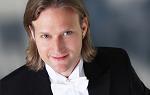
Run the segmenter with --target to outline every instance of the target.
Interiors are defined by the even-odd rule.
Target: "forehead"
[[[33,21],[34,28],[37,24],[39,29],[40,27],[44,26],[51,26],[56,27],[54,26],[58,25],[56,26],[61,25],[59,26],[64,25],[79,24],[79,16],[77,12],[72,8],[68,7],[50,7],[48,8],[43,11],[42,11],[37,20]]]
[[[64,7],[66,6],[62,7],[49,7],[42,11],[40,15],[41,16],[46,14],[50,14],[51,15],[55,13],[58,14],[58,13],[63,14],[68,14],[72,15],[70,14],[74,15],[78,13],[77,12],[74,8],[70,7]]]

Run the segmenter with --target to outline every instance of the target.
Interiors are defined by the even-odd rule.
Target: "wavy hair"
[[[75,9],[79,15],[80,20],[80,24],[81,24],[84,17],[87,17],[88,21],[89,22],[89,19],[88,13],[84,5],[83,0],[28,0],[25,11],[24,16],[24,26],[26,31],[28,35],[28,46],[26,50],[26,65],[31,69],[35,71],[37,71],[43,68],[44,67],[44,63],[42,59],[41,59],[39,54],[37,48],[36,44],[33,38],[32,39],[31,29],[30,31],[31,27],[34,31],[34,28],[32,22],[33,21],[37,20],[41,12],[47,8],[52,7],[69,7]],[[95,56],[96,54],[96,50],[92,45],[91,39],[90,36],[90,23],[89,23],[88,24],[88,29],[86,34],[82,42],[81,57],[82,55],[83,60],[87,62],[91,62]]]

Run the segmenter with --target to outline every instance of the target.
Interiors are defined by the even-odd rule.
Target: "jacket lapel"
[[[109,95],[110,91],[110,78],[111,80],[110,76],[111,78],[110,74],[111,76],[110,70],[110,66],[108,65],[106,65],[107,63],[105,65],[101,65],[100,62],[99,62],[95,60],[94,62],[90,63],[88,63],[84,62],[84,70],[85,74],[89,80],[88,91],[89,91],[89,95]]]
[[[35,74],[38,74],[35,76],[38,76],[34,79],[37,79],[33,82],[36,83],[33,85],[35,85],[34,89],[36,89],[32,91],[36,91],[32,94],[35,95],[53,95],[52,92],[50,85],[50,82],[48,74],[45,67],[44,68],[44,69],[40,71],[39,71]]]

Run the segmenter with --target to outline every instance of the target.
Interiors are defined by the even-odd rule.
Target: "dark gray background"
[[[91,31],[93,42],[95,46],[116,47],[124,48],[128,53],[135,70],[139,76],[146,86],[150,88],[150,40],[149,42],[150,34],[150,0],[85,0],[86,5],[89,11],[91,23]],[[27,46],[27,36],[24,29],[23,24],[23,15],[25,7],[27,0],[1,0],[0,3],[0,79],[17,68],[24,64],[25,64],[25,49]]]

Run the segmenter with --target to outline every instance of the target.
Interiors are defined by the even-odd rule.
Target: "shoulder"
[[[26,66],[25,65],[17,69],[2,79],[0,81],[0,90],[4,91],[2,92],[6,94],[3,95],[33,95],[28,93],[32,93],[32,89],[36,88],[37,87],[41,84],[43,84],[43,81],[48,81],[48,77],[47,73],[45,69],[43,69],[39,71],[37,71],[37,72],[30,69]]]
[[[128,72],[128,70],[131,64],[128,55],[125,50],[121,48],[107,47],[96,47],[97,53],[94,59],[91,63],[88,63],[84,64],[84,67],[86,68],[84,68],[86,72],[84,73],[88,72],[88,77],[93,76],[93,74],[92,72],[97,72],[94,75],[95,76],[100,76],[108,72],[109,71],[111,71],[111,74],[117,78],[117,76],[119,76],[123,74],[127,74]]]
[[[125,50],[121,48],[107,47],[99,47],[95,48],[97,49],[97,54],[94,60],[93,61],[97,62],[95,63],[99,62],[104,63],[104,62],[110,65],[120,63],[117,65],[121,65],[121,62],[123,65],[123,63],[127,64],[128,63],[129,65],[130,61],[129,56],[128,55],[126,51],[127,50]]]
[[[109,68],[109,69],[111,72],[111,80],[113,83],[114,84],[112,89],[113,89],[114,93],[115,91],[120,93],[124,92],[122,91],[127,92],[130,88],[130,92],[134,95],[148,95],[150,94],[150,90],[145,87],[145,86],[136,73],[130,61],[130,59],[127,53],[124,49],[120,48],[103,47],[98,47],[97,50],[97,55],[95,59],[96,60],[100,63],[98,64],[107,64]],[[99,61],[102,60],[104,61]],[[128,95],[127,93],[126,95]]]
[[[127,55],[127,54],[126,50],[122,49],[122,48],[108,47],[96,47],[97,51],[97,56],[101,56],[99,55],[103,56],[101,55],[110,56],[114,56]]]
[[[49,78],[45,68],[42,68],[44,69],[38,71],[34,71],[30,69],[26,66],[25,65],[17,69],[2,79],[0,81],[0,90],[2,90],[4,94],[5,95],[33,95],[30,93],[33,93],[33,88],[36,91],[35,89],[42,89],[38,86],[43,86],[49,84]]]
[[[29,69],[25,64],[24,66],[20,67],[6,76],[0,80],[1,81],[1,85],[5,88],[6,87],[11,87],[12,86],[13,88],[14,85],[19,87],[23,85],[26,86],[31,84],[34,80],[34,77],[35,79],[38,75],[37,72],[34,71]]]
[[[127,69],[128,71],[129,67],[133,67],[131,65],[130,59],[126,51],[127,50],[125,50],[121,48],[107,47],[98,47],[97,50],[97,55],[95,59],[101,62],[103,62],[103,64],[107,64],[111,67],[110,68],[116,71],[123,71],[123,70],[127,72]]]
[[[25,88],[27,90],[29,87],[31,83],[31,81],[34,76],[31,76],[35,74],[31,74],[34,72],[30,70],[25,66],[23,66],[19,68],[14,71],[6,76],[0,80],[0,90],[4,91],[2,92],[6,94],[3,95],[20,95],[16,93],[25,92]]]
[[[95,60],[97,60],[96,63],[97,61],[99,62],[95,64],[101,64],[101,66],[106,66],[104,67],[108,66],[102,71],[106,71],[103,73],[106,74],[105,72],[107,71],[111,72],[109,73],[110,75],[110,79],[112,83],[113,88],[111,88],[114,92],[118,92],[121,93],[121,91],[126,93],[129,91],[126,89],[130,88],[130,82],[131,76],[130,78],[131,74],[130,69],[132,68],[129,57],[128,56],[128,55],[124,49],[120,48],[113,48],[101,47],[103,48],[98,48],[97,51],[97,55]],[[126,95],[128,95],[127,93]],[[116,91],[117,90],[119,91]]]
[[[34,72],[29,69],[28,68],[28,67],[24,65],[25,66],[22,66],[17,69],[9,74],[0,80],[3,81],[7,81],[12,80],[10,81],[15,80],[22,78],[26,76],[29,76],[31,74],[28,72]]]
[[[124,49],[120,48],[108,47],[98,47],[97,50],[97,54],[91,65],[93,64],[94,65],[95,63],[95,66],[93,66],[94,70],[96,68],[98,69],[96,70],[104,73],[108,71],[110,71],[112,76],[112,79],[117,80],[119,79],[123,81],[124,80],[128,80],[130,75],[130,70],[133,69],[131,64],[130,59],[127,53]]]
[[[96,47],[96,51],[97,51],[96,55],[93,61],[88,64],[85,64],[85,66],[89,67],[87,68],[92,68],[92,66],[94,70],[97,66],[98,70],[99,70],[100,67],[103,71],[104,68],[104,70],[109,68],[110,69],[117,68],[117,67],[119,68],[124,66],[125,64],[126,66],[130,64],[130,60],[128,55],[126,51],[125,50],[121,48],[107,47]]]
[[[111,74],[119,74],[121,75],[125,73],[127,74],[128,72],[129,67],[131,67],[131,64],[130,59],[127,53],[124,49],[120,48],[108,47],[98,47],[97,50],[97,55],[95,59],[97,63],[98,60],[99,64],[107,64],[110,68],[112,72],[116,72],[114,73]]]
[[[114,83],[119,85],[116,86],[118,87],[123,85],[127,85],[127,83],[129,87],[130,84],[128,84],[132,82],[130,82],[131,80],[129,79],[132,79],[132,76],[137,74],[132,72],[135,72],[130,61],[130,59],[127,53],[124,49],[120,48],[103,47],[98,47],[97,50],[97,55],[95,59],[97,63],[95,64],[102,64],[102,66],[107,64],[107,67],[110,67],[108,68],[111,72],[111,79],[113,80],[113,84]],[[122,81],[118,84],[118,80],[120,81]]]

